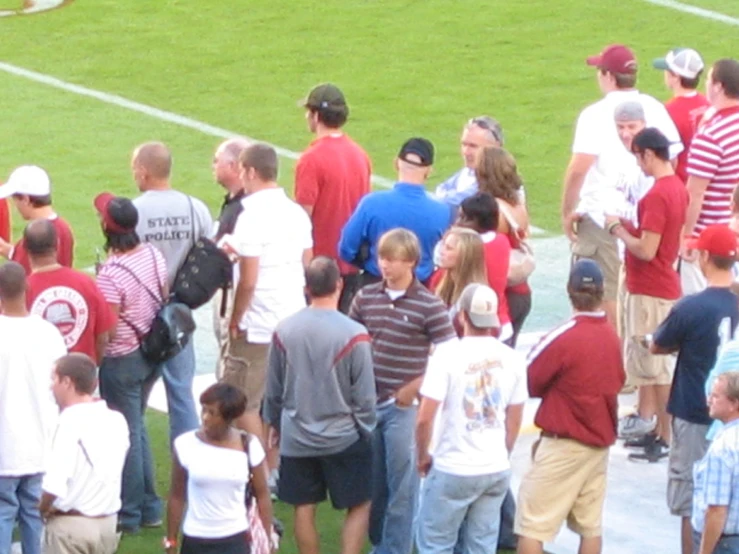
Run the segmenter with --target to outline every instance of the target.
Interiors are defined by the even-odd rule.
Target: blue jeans
[[[162,373],[168,406],[170,433],[170,443],[173,443],[175,438],[184,433],[199,428],[199,420],[192,391],[195,368],[194,338],[192,336],[186,347],[177,355],[164,364]]]
[[[106,400],[111,408],[121,412],[129,425],[130,448],[127,455],[122,476],[122,506],[119,516],[119,524],[128,531],[136,531],[142,524],[158,522],[162,517],[162,503],[155,491],[155,484],[152,455],[144,419],[148,398],[152,388],[160,373],[160,368],[146,361],[139,350],[129,354],[115,357],[105,357],[102,361],[99,372],[100,390],[101,397]]]
[[[43,525],[38,509],[41,493],[42,474],[36,474],[17,477],[0,477],[0,553],[9,553],[11,548],[13,527],[17,519],[19,525],[23,554],[40,554]]]
[[[735,535],[730,536],[723,536],[719,541],[713,551],[713,554],[739,554],[739,536]],[[698,554],[700,550],[701,534],[694,530],[693,531],[693,550],[694,554]]]
[[[415,461],[415,426],[417,407],[400,408],[393,404],[377,408],[377,426],[373,434],[372,501],[369,525],[369,534],[374,554],[410,554],[413,541],[413,524],[419,486],[419,478]]]
[[[465,554],[487,554],[496,552],[497,548],[501,507],[509,486],[510,478],[510,470],[487,475],[469,476],[460,476],[442,472],[433,467],[424,483],[421,506],[419,510],[417,544],[419,554],[430,554],[453,553],[463,520],[465,524],[461,537]]]

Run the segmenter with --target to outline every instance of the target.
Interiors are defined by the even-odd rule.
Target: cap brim
[[[107,192],[103,192],[96,196],[93,203],[96,210],[101,214],[106,215],[108,206],[115,197],[112,193]]]
[[[698,250],[700,249],[698,245],[699,241],[699,238],[691,238],[687,240],[686,240],[685,244],[686,248],[693,250]]]
[[[652,64],[655,69],[664,70],[670,70],[670,69],[665,58],[658,58],[653,60]]]
[[[586,58],[586,64],[590,66],[597,67],[601,65],[602,61],[602,57],[601,55],[598,55],[594,56],[590,56]]]
[[[8,182],[0,187],[0,199],[5,199],[9,197],[18,192],[18,188],[12,181],[8,181]]]
[[[485,315],[477,314],[473,314],[467,311],[466,314],[469,318],[473,325],[478,328],[483,329],[490,328],[488,329],[496,328],[500,328],[500,322],[498,316],[495,314]]]

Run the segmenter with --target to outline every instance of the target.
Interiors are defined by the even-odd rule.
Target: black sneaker
[[[655,441],[650,445],[645,447],[643,453],[635,453],[629,454],[628,459],[631,461],[646,461],[649,463],[656,463],[669,456],[669,451],[663,450],[663,442],[662,439]]]
[[[652,433],[647,434],[637,438],[628,439],[624,441],[624,447],[629,448],[645,448],[651,445],[658,440],[656,434]],[[661,437],[658,441],[662,441]]]

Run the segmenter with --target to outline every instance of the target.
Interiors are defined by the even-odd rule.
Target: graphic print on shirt
[[[31,313],[39,316],[55,325],[63,336],[65,346],[69,349],[75,346],[86,329],[89,318],[89,309],[85,300],[76,290],[63,286],[55,286],[47,289],[40,293],[31,306]]]
[[[191,241],[193,227],[191,215],[184,216],[152,217],[146,219],[146,229],[144,234],[141,238],[142,242],[186,241]]]
[[[499,411],[502,407],[502,396],[499,384],[493,373],[493,369],[501,367],[500,361],[496,359],[487,359],[470,365],[465,372],[466,382],[463,404],[464,413],[467,420],[466,429],[470,431],[479,431],[501,427],[499,416]]]

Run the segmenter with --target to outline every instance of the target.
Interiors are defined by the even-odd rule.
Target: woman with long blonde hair
[[[452,227],[445,235],[441,242],[440,261],[440,267],[431,279],[430,288],[455,313],[454,307],[466,286],[471,283],[488,284],[485,263],[483,242],[478,233],[473,230],[461,227]]]
[[[487,146],[480,150],[476,169],[476,175],[480,192],[489,192],[497,201],[500,215],[496,232],[508,236],[512,248],[517,248],[521,242],[529,236],[529,217],[525,203],[522,180],[519,174],[515,158],[503,148]],[[514,347],[523,324],[531,309],[531,290],[527,281],[507,288],[505,292],[513,331],[509,344]]]

